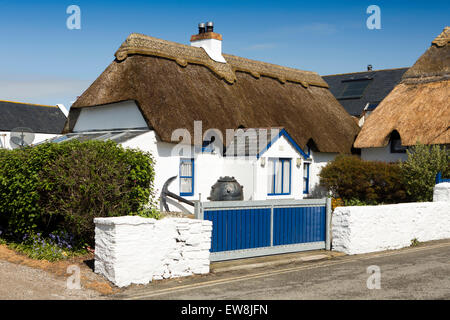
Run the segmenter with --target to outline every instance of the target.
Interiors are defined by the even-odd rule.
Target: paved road
[[[145,286],[133,286],[125,290],[114,298],[137,299],[179,299],[210,300],[219,299],[223,300],[232,299],[450,299],[450,242],[432,244],[395,251],[359,256],[346,256],[320,262],[304,263],[293,264],[281,267],[265,268],[220,274],[213,274],[201,277],[152,284]],[[374,265],[378,266],[381,272],[380,283],[380,289],[368,290],[367,281],[371,274],[367,273],[367,268]]]

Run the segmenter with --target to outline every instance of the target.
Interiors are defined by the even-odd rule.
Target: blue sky
[[[98,76],[114,58],[114,53],[130,33],[137,32],[172,41],[188,44],[190,36],[196,32],[198,22],[214,21],[215,31],[223,35],[223,52],[231,54],[296,68],[314,71],[322,75],[362,71],[371,63],[375,69],[397,68],[411,66],[446,25],[450,25],[450,1],[405,1],[260,1],[247,0],[233,1],[77,1],[0,1],[0,32],[1,36],[0,65],[0,100],[11,100],[53,105],[59,103],[69,106]],[[74,4],[81,8],[81,30],[70,30],[66,28],[67,7]],[[374,4],[381,8],[381,30],[370,30],[366,27],[367,7]]]

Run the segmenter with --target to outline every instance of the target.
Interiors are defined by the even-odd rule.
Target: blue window
[[[180,159],[180,196],[193,196],[194,194],[194,159]]]
[[[273,158],[268,160],[268,168],[269,172],[268,177],[268,195],[289,195],[291,192],[291,159],[287,158]]]
[[[310,163],[306,163],[305,161],[303,168],[303,193],[305,194],[309,194],[310,186]]]

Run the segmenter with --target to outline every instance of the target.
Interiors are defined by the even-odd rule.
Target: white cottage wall
[[[138,107],[134,101],[125,101],[121,102],[99,106],[82,108],[73,130],[75,132],[80,132],[98,130],[125,129],[148,128],[148,126],[141,113]]]
[[[362,148],[361,151],[361,160],[378,161],[391,162],[406,161],[407,159],[407,154],[405,153],[391,153],[390,148],[390,142],[386,147],[374,148]]]
[[[320,178],[319,175],[323,167],[327,165],[327,163],[334,160],[337,155],[337,153],[329,153],[315,152],[311,151],[311,158],[312,160],[310,170],[310,191],[314,191],[318,187],[320,182]]]

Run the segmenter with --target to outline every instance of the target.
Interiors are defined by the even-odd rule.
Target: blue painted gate
[[[216,261],[263,255],[327,248],[328,237],[329,211],[326,206],[331,204],[323,198],[316,200],[286,200],[211,202],[197,203],[196,210],[197,218],[208,220],[213,222],[211,254],[211,260]]]

